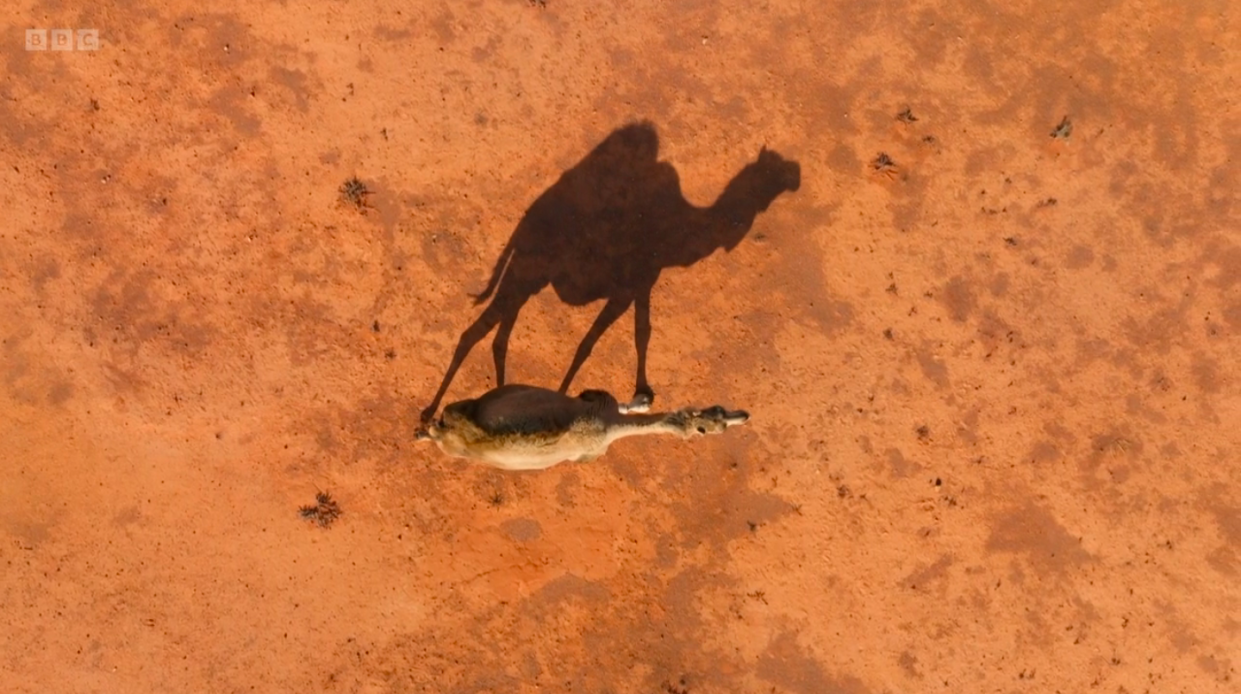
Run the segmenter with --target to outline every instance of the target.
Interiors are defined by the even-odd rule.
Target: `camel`
[[[492,346],[497,385],[505,384],[505,362],[509,339],[521,307],[549,284],[564,303],[577,307],[605,299],[605,305],[581,342],[558,391],[564,394],[602,334],[631,307],[635,307],[635,342],[637,357],[635,400],[651,403],[655,395],[646,378],[646,356],[650,338],[651,294],[664,268],[691,266],[722,248],[729,252],[747,235],[755,220],[781,193],[799,189],[800,166],[765,148],[731,180],[716,201],[707,208],[696,207],[684,199],[675,168],[658,160],[658,138],[652,125],[644,122],[619,128],[546,191],[529,208],[500,255],[485,288],[475,298],[475,306],[491,300],[478,318],[462,333],[445,376],[430,405],[422,411],[423,422],[435,414],[456,373],[474,346],[495,328]]]
[[[704,409],[686,408],[666,413],[648,413],[649,405],[644,399],[621,405],[614,396],[603,390],[585,390],[575,398],[553,390],[526,385],[508,384],[491,390],[480,397],[452,403],[445,408],[439,420],[420,427],[416,436],[417,440],[434,442],[447,455],[481,462],[505,470],[543,470],[565,461],[589,462],[603,455],[615,440],[632,436],[666,434],[688,439],[696,436],[719,433],[749,420],[749,413],[740,410],[730,411],[718,405]]]

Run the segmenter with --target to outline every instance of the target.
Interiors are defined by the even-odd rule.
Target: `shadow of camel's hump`
[[[500,257],[487,287],[475,299],[480,304],[494,294],[502,303],[507,295],[530,296],[550,284],[563,302],[577,306],[628,293],[657,280],[661,269],[666,266],[661,241],[674,227],[695,228],[688,217],[699,211],[684,200],[675,168],[657,159],[657,138],[651,125],[638,123],[616,131],[573,168],[567,171],[529,207]]]
[[[755,218],[780,194],[800,186],[800,167],[765,149],[732,179],[718,199],[709,207],[695,207],[684,198],[675,168],[658,160],[658,137],[652,125],[644,122],[617,129],[538,198],[525,213],[497,261],[486,287],[475,298],[475,304],[489,303],[480,316],[462,333],[447,373],[431,405],[423,413],[424,418],[433,416],[456,372],[475,344],[498,326],[492,346],[498,384],[503,384],[508,338],[522,307],[531,297],[550,285],[562,301],[575,307],[605,299],[606,304],[579,347],[560,390],[565,391],[596,341],[631,305],[635,307],[635,329],[638,357],[637,394],[654,397],[645,376],[646,349],[650,333],[650,294],[664,268],[690,266],[721,248],[731,250],[746,236]]]

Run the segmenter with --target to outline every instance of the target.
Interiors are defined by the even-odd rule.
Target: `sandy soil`
[[[1241,373],[1239,21],[1228,2],[901,2],[615,3],[510,0],[432,3],[169,3],[17,2],[0,41],[0,597],[0,690],[7,692],[1086,692],[1235,692],[1241,684]],[[626,440],[597,462],[510,475],[442,457],[411,439],[419,411],[431,401],[502,249],[565,171],[596,216],[625,224],[578,230],[573,213],[545,222],[564,234],[613,240],[579,268],[550,246],[544,258],[577,279],[645,258],[623,232],[641,217],[677,234],[659,210],[710,206],[764,146],[801,167],[798,190],[781,190],[730,248],[663,271],[652,291],[648,373],[660,406],[721,402],[754,413],[746,428],[698,441]],[[603,305],[542,290],[512,320],[507,380],[556,387]],[[636,382],[633,307],[603,334],[572,384],[630,394]],[[26,52],[25,28],[98,28],[100,51]],[[446,393],[451,402],[495,384],[489,336],[472,349]],[[579,166],[611,133],[645,119],[653,126],[616,168]],[[330,492],[344,513],[326,530],[298,516],[319,490]],[[373,191],[362,211],[341,202],[337,189],[355,175]],[[621,273],[604,284],[616,293],[641,284]],[[709,228],[688,222],[684,233],[710,241]]]

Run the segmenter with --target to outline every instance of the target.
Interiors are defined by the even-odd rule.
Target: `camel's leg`
[[[644,395],[635,396],[629,403],[618,404],[618,411],[622,414],[641,414],[649,412],[651,405],[650,398]]]
[[[576,374],[587,358],[600,337],[618,319],[622,316],[632,302],[632,299],[618,299],[614,298],[608,300],[588,332],[584,337],[577,350],[573,361],[560,386],[559,391],[565,393]]]
[[[643,408],[637,411],[644,411],[653,403],[654,393],[647,380],[646,367],[647,352],[651,334],[650,311],[651,287],[635,300],[635,342],[637,358],[637,367],[635,393],[629,409]]]

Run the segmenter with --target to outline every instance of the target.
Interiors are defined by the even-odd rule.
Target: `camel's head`
[[[724,432],[729,427],[744,424],[750,417],[749,413],[743,410],[729,411],[718,405],[701,410],[691,409],[679,411],[675,416],[681,420],[684,436],[688,438],[698,435],[716,434]]]

